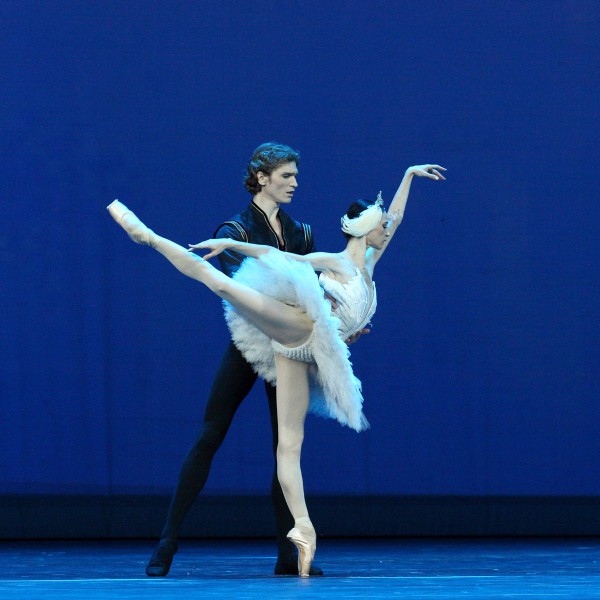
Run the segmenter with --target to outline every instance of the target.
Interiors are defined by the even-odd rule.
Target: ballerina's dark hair
[[[244,185],[249,192],[254,196],[260,192],[262,187],[258,182],[257,175],[259,171],[268,176],[277,168],[283,164],[294,162],[298,165],[300,160],[300,154],[288,146],[274,142],[267,142],[257,147],[252,156],[244,173]]]

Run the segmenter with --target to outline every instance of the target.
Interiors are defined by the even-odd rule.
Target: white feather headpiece
[[[375,202],[367,208],[362,211],[359,215],[353,218],[349,218],[347,214],[341,218],[341,227],[343,232],[354,237],[362,237],[366,235],[378,225],[385,210],[380,191]]]

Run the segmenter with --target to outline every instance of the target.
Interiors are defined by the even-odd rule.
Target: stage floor
[[[325,576],[305,579],[273,576],[274,542],[249,540],[183,541],[167,578],[147,578],[143,569],[155,543],[147,541],[5,542],[0,543],[0,599],[7,599],[139,599],[253,599],[270,598],[293,599],[337,598],[344,599],[389,598],[420,599],[443,598],[543,598],[580,600],[600,597],[600,538],[514,539],[320,540],[316,562],[325,572]]]

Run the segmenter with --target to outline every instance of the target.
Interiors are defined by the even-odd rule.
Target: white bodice
[[[319,276],[319,284],[326,293],[334,299],[337,305],[333,313],[341,322],[340,332],[343,340],[364,328],[369,322],[376,310],[377,302],[375,281],[370,287],[358,269],[356,269],[356,273],[347,283],[341,283],[322,272]]]

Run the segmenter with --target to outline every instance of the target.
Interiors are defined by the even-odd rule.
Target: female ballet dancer
[[[428,164],[409,167],[386,213],[380,194],[373,204],[362,200],[353,203],[341,220],[342,231],[347,240],[346,248],[340,253],[318,252],[302,256],[283,252],[271,247],[244,243],[229,239],[207,240],[186,249],[148,229],[130,210],[117,200],[108,206],[109,212],[135,242],[152,247],[164,256],[182,273],[201,282],[225,301],[226,318],[234,342],[259,375],[277,385],[277,402],[279,443],[277,450],[277,475],[295,524],[287,536],[298,548],[298,572],[307,578],[316,548],[316,534],[309,517],[305,501],[300,463],[305,418],[308,411],[337,419],[341,423],[359,431],[369,427],[362,411],[361,383],[352,373],[348,349],[344,341],[361,330],[370,320],[376,310],[376,290],[372,277],[374,268],[402,220],[413,176],[445,181],[441,166]],[[206,261],[225,250],[235,251],[256,260],[246,260],[232,279]],[[210,249],[202,259],[191,252],[198,249]]]

